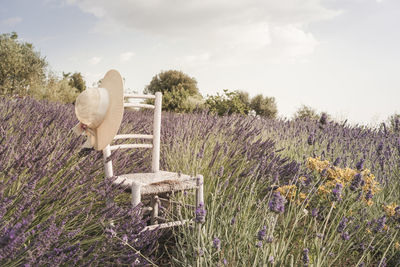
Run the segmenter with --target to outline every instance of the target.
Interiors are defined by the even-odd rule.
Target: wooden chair
[[[184,221],[165,222],[160,224],[157,222],[163,219],[158,217],[161,198],[158,197],[161,194],[192,189],[196,190],[196,205],[194,208],[198,207],[200,203],[204,203],[203,196],[203,175],[198,175],[195,177],[178,173],[159,170],[160,152],[160,136],[161,120],[162,94],[158,92],[154,95],[125,95],[124,99],[154,99],[155,105],[131,103],[124,103],[124,107],[143,108],[154,109],[153,130],[153,135],[137,134],[119,134],[115,136],[114,140],[123,139],[141,139],[152,140],[152,143],[144,144],[128,144],[108,145],[103,151],[103,155],[105,170],[105,175],[109,178],[113,177],[113,172],[112,161],[107,159],[111,156],[111,151],[118,149],[135,149],[139,148],[152,149],[151,173],[134,173],[119,175],[113,183],[130,188],[132,197],[131,202],[133,206],[137,206],[141,201],[143,196],[151,196],[150,207],[146,208],[151,211],[151,225],[145,229],[150,229],[158,227],[162,228],[180,225],[184,223]],[[161,199],[164,201],[167,199]]]

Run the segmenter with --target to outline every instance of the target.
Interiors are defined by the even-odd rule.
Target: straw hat
[[[84,145],[84,147],[92,147],[97,150],[102,150],[109,144],[110,144],[117,133],[121,124],[124,110],[123,103],[123,83],[122,78],[118,71],[114,70],[109,70],[101,81],[101,88],[89,88],[82,92],[77,98],[75,104],[75,112],[77,117],[80,122],[72,130],[77,134],[85,134],[88,136],[88,140]]]

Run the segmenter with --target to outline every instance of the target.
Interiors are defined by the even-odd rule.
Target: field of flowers
[[[197,209],[196,224],[187,224],[170,232],[157,231],[141,232],[148,218],[141,216],[140,207],[132,208],[129,202],[129,195],[103,178],[102,153],[95,151],[82,151],[80,147],[85,138],[75,136],[70,129],[77,123],[72,105],[64,105],[29,99],[0,98],[0,266],[71,265],[92,265],[245,266],[400,266],[400,129],[374,129],[331,122],[324,117],[317,121],[293,121],[260,119],[252,117],[230,116],[220,117],[204,114],[163,114],[161,133],[161,169],[193,174],[202,173],[205,178],[205,197],[204,210]],[[149,153],[141,150],[124,151],[112,154],[116,174],[149,170]],[[149,133],[151,116],[145,112],[129,112],[124,115],[122,132]],[[193,218],[193,211],[183,210],[176,213],[183,218]],[[190,201],[186,194],[179,194],[174,197],[183,202]]]

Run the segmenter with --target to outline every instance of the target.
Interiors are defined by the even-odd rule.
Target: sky
[[[204,96],[222,93],[223,89],[247,91],[252,97],[258,94],[275,97],[280,117],[292,117],[296,110],[303,105],[311,106],[319,112],[327,112],[337,120],[347,119],[352,123],[375,125],[385,120],[394,113],[400,113],[400,0],[158,0],[0,0],[0,33],[17,32],[21,40],[33,43],[35,48],[49,63],[51,71],[61,76],[62,72],[81,72],[90,87],[110,69],[118,69],[124,78],[126,90],[134,90],[140,93],[157,73],[172,69],[180,70],[197,80],[200,93]]]

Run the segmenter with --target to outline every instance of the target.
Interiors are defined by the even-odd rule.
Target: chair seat
[[[141,190],[140,188],[141,195],[145,195],[156,194],[174,191],[180,191],[188,189],[192,189],[197,187],[196,178],[188,175],[180,174],[172,172],[163,171],[159,171],[154,173],[139,173],[125,174],[118,176],[116,180],[112,183],[124,186],[126,186],[130,188],[133,184],[137,184],[141,185]]]

